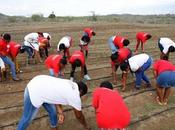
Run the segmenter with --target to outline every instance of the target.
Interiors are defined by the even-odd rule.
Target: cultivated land
[[[12,35],[12,39],[20,43],[23,43],[23,37],[28,33],[37,31],[48,32],[52,35],[52,46],[51,53],[56,53],[56,46],[60,38],[65,35],[68,34],[72,36],[74,40],[71,52],[74,50],[79,49],[78,44],[79,39],[82,33],[83,28],[88,27],[93,27],[97,34],[93,39],[94,45],[90,46],[89,55],[87,62],[88,72],[92,79],[89,83],[89,92],[86,96],[82,98],[83,107],[83,111],[88,123],[93,130],[97,129],[94,110],[91,106],[92,91],[98,86],[101,81],[106,80],[112,81],[110,64],[109,60],[110,52],[108,48],[107,41],[109,37],[119,32],[122,35],[128,37],[131,42],[129,48],[133,50],[136,42],[135,35],[137,31],[145,31],[151,33],[153,37],[146,45],[146,52],[154,58],[154,60],[159,58],[159,50],[157,46],[157,39],[162,36],[166,36],[169,37],[175,41],[175,31],[174,33],[175,25],[173,24],[153,24],[136,22],[126,23],[107,21],[102,21],[92,22],[84,20],[83,21],[49,22],[38,22],[6,23],[0,23],[0,33],[7,32]],[[154,88],[148,89],[143,86],[141,90],[137,91],[134,91],[134,78],[130,74],[128,80],[126,92],[121,92],[121,73],[119,69],[117,73],[119,81],[117,86],[114,87],[120,92],[128,106],[132,116],[131,123],[127,130],[174,130],[175,124],[174,125],[175,115],[175,93],[172,93],[167,106],[160,106],[155,103],[155,93],[154,89],[155,85],[151,68],[147,72],[152,82]],[[26,53],[18,57],[21,69],[23,73],[17,75],[23,80],[20,82],[13,82],[10,78],[8,81],[0,83],[0,130],[16,130],[16,125],[22,115],[23,103],[23,92],[28,81],[33,77],[40,74],[49,74],[43,63],[26,66]],[[83,130],[83,128],[75,118],[72,109],[69,107],[64,107],[65,111],[65,123],[59,126],[59,130]],[[41,109],[38,114],[36,120],[30,125],[29,130],[49,130],[49,120],[45,111]],[[66,69],[66,77],[69,78],[70,69],[70,65],[68,65]],[[171,54],[170,59],[173,63],[175,58],[174,54]]]

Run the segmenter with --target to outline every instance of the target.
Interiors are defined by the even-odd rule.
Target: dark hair
[[[18,52],[23,53],[25,52],[25,46],[24,45],[20,47],[20,51]]]
[[[87,93],[88,89],[87,85],[81,81],[80,81],[78,82],[77,83],[78,87],[80,92],[81,92],[81,96],[85,95]]]
[[[102,83],[101,81],[100,87],[104,87],[112,90],[113,89],[113,85],[108,81],[103,81]]]
[[[66,58],[62,58],[60,61],[61,64],[66,65],[67,63],[67,59]]]
[[[10,41],[11,39],[11,35],[7,33],[3,34],[2,35],[3,39],[7,41]]]
[[[146,34],[147,41],[149,38],[150,40],[152,36],[149,34],[147,36]]]
[[[128,46],[130,43],[131,42],[127,39],[124,39],[123,44],[124,46]]]
[[[123,71],[126,71],[129,65],[129,63],[127,62],[125,62],[120,65],[120,69]]]
[[[65,50],[66,49],[65,44],[61,43],[59,46],[59,50],[62,51],[60,50]]]
[[[39,35],[43,37],[44,37],[43,32],[37,32],[38,34]]]
[[[77,58],[73,64],[74,67],[80,67],[82,63],[80,63],[82,62],[78,59]]]
[[[93,31],[92,34],[94,36],[97,34]]]
[[[174,52],[175,51],[175,47],[174,46],[170,46],[168,50],[168,52]]]
[[[115,53],[111,55],[111,60],[114,61],[118,58],[119,54],[118,56],[118,52],[115,52]]]
[[[164,55],[162,59],[165,60],[169,61],[168,60],[168,56],[166,55]]]
[[[90,40],[89,36],[84,35],[81,39],[83,42],[88,43],[90,42]]]

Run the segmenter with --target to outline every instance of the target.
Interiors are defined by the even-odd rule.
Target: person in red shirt
[[[113,79],[114,84],[118,83],[117,82],[117,77],[116,72],[119,66],[132,56],[132,51],[128,48],[122,48],[120,49],[115,53],[111,55],[111,64]],[[127,77],[127,75],[128,72],[126,71],[122,71],[122,91],[125,91],[126,85],[125,81],[127,80],[123,79]]]
[[[20,44],[13,41],[10,41],[10,42],[7,47],[8,47],[9,52],[8,50],[9,55],[14,63],[15,63],[16,72],[20,72],[19,65],[16,57],[17,57],[18,54],[22,52],[20,52],[21,48],[21,45]]]
[[[94,107],[96,115],[96,119],[99,130],[103,130],[114,129],[121,130],[125,128],[129,125],[131,118],[130,112],[129,111],[124,101],[120,95],[117,90],[113,90],[113,87],[111,83],[107,81],[103,81],[100,85],[100,87],[95,89],[93,93],[92,104],[93,108]]]
[[[144,44],[145,44],[147,40],[151,39],[152,36],[149,34],[145,32],[138,32],[136,35],[137,42],[135,50],[135,53],[138,53],[138,48],[141,42],[142,53],[143,51],[144,53]]]
[[[47,49],[49,45],[49,40],[47,38],[43,37],[39,37],[38,40],[39,45],[39,49],[40,57],[43,58],[44,57],[48,57],[48,49]]]
[[[118,36],[113,36],[109,38],[108,43],[109,46],[112,51],[112,55],[113,54],[116,52],[118,51],[116,50],[123,48],[124,46],[128,46],[130,42],[129,41],[129,40],[121,36],[116,35]]]
[[[83,33],[83,37],[85,35],[89,37],[90,38],[93,36],[97,35],[96,34],[94,30],[90,28],[85,28]]]
[[[11,70],[12,74],[12,77],[14,81],[18,81],[21,79],[17,78],[16,74],[15,65],[11,60],[12,59],[9,59],[7,55],[8,55],[8,47],[7,46],[11,40],[11,35],[6,33],[4,34],[2,34],[0,40],[0,57],[3,61],[4,63],[10,65]]]
[[[80,44],[79,45],[81,49],[81,51],[83,51],[86,57],[87,58],[89,50],[88,46],[91,42],[92,45],[91,39],[93,35],[94,37],[96,34],[94,30],[90,28],[85,28],[83,32],[83,35],[80,41]]]
[[[45,61],[45,64],[46,66],[49,70],[51,76],[58,77],[63,77],[64,75],[63,68],[64,70],[66,63],[67,65],[67,60],[65,58],[64,59],[62,55],[51,55],[48,57],[47,58]]]
[[[159,105],[167,105],[168,99],[170,95],[171,89],[171,87],[175,87],[175,64],[174,66],[171,62],[164,60],[158,60],[153,64],[154,76],[156,80],[157,95],[156,99]]]
[[[73,81],[74,79],[74,75],[76,67],[81,67],[81,73],[83,76],[83,71],[84,73],[84,79],[86,80],[90,80],[91,79],[88,74],[87,71],[86,64],[85,63],[85,59],[84,55],[82,51],[77,51],[73,52],[73,53],[70,58],[69,61],[72,67],[70,75],[70,80]]]

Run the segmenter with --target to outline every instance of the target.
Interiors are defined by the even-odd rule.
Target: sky
[[[31,16],[32,14],[36,14],[40,13],[47,17],[52,11],[58,16],[88,16],[92,14],[91,11],[94,11],[96,15],[117,14],[165,14],[169,13],[171,14],[175,14],[175,0],[0,0],[0,13],[1,13],[13,16],[14,15]]]

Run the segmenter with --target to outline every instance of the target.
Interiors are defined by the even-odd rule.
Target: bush
[[[31,17],[32,20],[35,21],[41,21],[43,18],[43,14],[33,14]]]
[[[48,18],[53,19],[57,18],[56,17],[56,16],[53,11],[48,17]]]
[[[15,23],[17,21],[17,17],[15,16],[10,16],[9,15],[8,20],[10,23]]]

